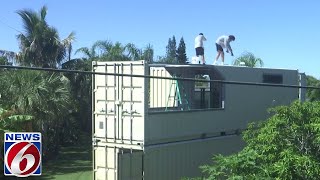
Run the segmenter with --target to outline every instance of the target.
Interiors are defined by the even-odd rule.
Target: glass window
[[[263,74],[263,83],[267,83],[282,84],[283,82],[283,76],[279,74]]]

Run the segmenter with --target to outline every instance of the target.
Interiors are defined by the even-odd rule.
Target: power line
[[[67,73],[74,73],[92,75],[101,75],[114,76],[135,77],[139,78],[158,79],[179,80],[187,81],[208,82],[218,83],[227,84],[244,85],[259,86],[280,87],[294,88],[311,89],[315,89],[320,90],[320,87],[312,86],[301,86],[297,85],[279,84],[264,83],[246,82],[235,81],[215,80],[207,80],[188,78],[182,78],[164,77],[145,75],[124,74],[113,73],[95,72],[91,71],[73,70],[62,69],[44,68],[32,67],[20,66],[0,65],[0,68],[15,69],[29,70],[42,71],[54,72]]]
[[[9,28],[14,30],[22,34],[24,34],[22,32],[13,27],[9,25],[1,19],[3,19],[4,18],[0,18],[0,23],[1,23],[8,27]]]

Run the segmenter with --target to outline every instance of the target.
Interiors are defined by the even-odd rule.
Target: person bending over
[[[220,36],[216,41],[216,45],[217,55],[215,60],[213,64],[216,65],[219,58],[221,55],[221,61],[222,59],[221,65],[224,65],[224,53],[223,49],[226,49],[226,52],[229,53],[229,50],[232,57],[233,55],[233,51],[230,45],[230,42],[235,41],[235,36],[233,35],[228,35],[230,36],[224,35],[222,36]]]

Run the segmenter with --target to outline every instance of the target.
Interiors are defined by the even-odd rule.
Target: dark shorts
[[[222,46],[216,43],[216,50],[218,51],[222,51],[223,53],[223,49]]]
[[[199,47],[195,48],[196,52],[196,56],[203,55],[204,55],[204,48],[202,47]]]

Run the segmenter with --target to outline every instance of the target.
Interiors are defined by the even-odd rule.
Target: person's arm
[[[224,45],[226,49],[226,52],[229,53],[229,46],[230,46],[228,42],[228,38],[224,38]]]
[[[207,40],[203,35],[203,41],[206,41]]]
[[[227,50],[225,51],[228,53],[230,49],[231,56],[233,56],[233,51],[230,45],[230,42],[227,37],[225,40],[225,45]]]

